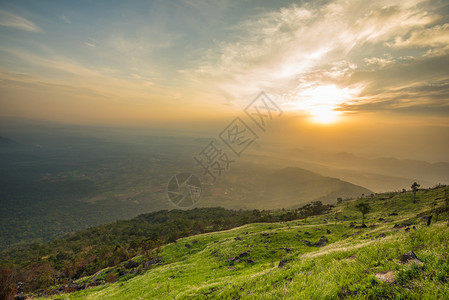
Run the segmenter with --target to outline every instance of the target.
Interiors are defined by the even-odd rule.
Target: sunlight
[[[308,112],[311,116],[311,120],[314,122],[324,124],[328,124],[336,122],[338,119],[338,115],[342,113],[334,110],[334,109],[347,98],[347,91],[340,89],[333,85],[329,85],[327,86],[320,86],[316,88],[310,90],[305,93],[309,97],[310,105]]]
[[[311,122],[323,124],[332,124],[338,121],[342,112],[337,110],[341,104],[352,100],[357,93],[361,90],[357,88],[346,88],[342,89],[334,85],[323,85],[321,86],[315,86],[309,87],[296,94],[293,101],[288,105],[293,109],[302,111],[309,115]]]
[[[311,115],[311,120],[316,123],[327,124],[333,123],[339,120],[338,115],[342,113],[341,112],[333,110],[332,107],[331,107],[321,106],[323,107],[318,107],[311,109],[310,113]]]

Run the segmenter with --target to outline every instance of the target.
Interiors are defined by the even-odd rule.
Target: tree
[[[312,205],[310,204],[306,204],[306,205],[302,207],[301,211],[304,218],[304,222],[306,223],[307,222],[307,218],[311,212],[312,208]]]
[[[421,185],[416,182],[414,182],[411,186],[411,188],[413,192],[413,202],[416,203],[416,192],[417,192],[419,187],[421,187],[419,186]]]
[[[445,203],[446,211],[449,212],[449,193],[447,188],[445,191],[445,200],[444,198]],[[449,217],[448,220],[447,226],[449,227]]]
[[[362,227],[366,227],[365,222],[364,224],[365,214],[369,213],[372,209],[369,204],[370,203],[364,202],[362,202],[355,205],[355,208],[361,212],[362,214]]]

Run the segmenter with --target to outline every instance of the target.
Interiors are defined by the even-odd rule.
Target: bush
[[[111,272],[107,274],[106,278],[106,282],[112,283],[117,281],[117,275],[113,272]]]

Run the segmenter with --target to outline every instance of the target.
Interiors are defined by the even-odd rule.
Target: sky
[[[434,137],[435,147],[425,145],[426,150],[413,152],[409,157],[429,157],[434,153],[435,159],[444,160],[449,144],[449,3],[445,1],[389,1],[335,0],[331,1],[211,0],[97,1],[17,1],[0,1],[0,117],[16,117],[85,124],[144,125],[181,127],[195,122],[203,124],[218,122],[241,112],[248,103],[263,90],[285,113],[285,123],[290,133],[303,124],[309,132],[338,132],[333,138],[342,137],[356,128],[369,130],[378,125],[379,131],[371,133],[384,141],[383,146],[405,135],[410,136],[404,143],[410,143],[414,137],[410,132],[418,132],[424,138]],[[355,144],[363,134],[354,135],[350,145]]]

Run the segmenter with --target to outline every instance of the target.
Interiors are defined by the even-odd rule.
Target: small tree
[[[365,222],[364,224],[365,214],[369,213],[372,209],[369,204],[370,203],[362,202],[355,205],[355,208],[361,212],[362,214],[362,227],[366,227]]]
[[[307,219],[307,217],[311,214],[312,206],[311,204],[306,204],[308,205],[303,206],[301,210],[302,214],[304,218],[304,222],[306,223]]]
[[[416,182],[414,182],[411,186],[411,187],[413,194],[413,202],[416,203],[416,192],[417,192],[419,187],[421,187],[419,186],[421,185]]]
[[[449,212],[449,193],[447,189],[445,191],[445,200],[444,198],[445,203],[446,211]],[[449,227],[449,217],[448,220],[447,226]]]

